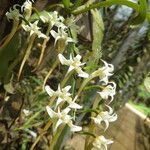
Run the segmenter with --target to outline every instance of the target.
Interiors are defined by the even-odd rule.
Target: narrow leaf
[[[144,22],[147,14],[147,1],[145,0],[139,0],[139,4],[140,8],[139,6],[139,12],[138,16],[137,16],[131,21],[131,25],[136,25],[140,24]]]
[[[144,81],[144,85],[149,93],[150,93],[150,77],[147,77]]]
[[[70,6],[70,0],[62,0],[62,2],[65,8],[69,8]]]

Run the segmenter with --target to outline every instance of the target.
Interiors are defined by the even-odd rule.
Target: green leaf
[[[72,10],[76,9],[78,7],[82,4],[83,0],[76,0],[75,3],[74,3],[72,8],[70,9]]]
[[[65,8],[69,8],[70,6],[70,0],[62,0],[62,2]]]
[[[8,68],[9,64],[10,60],[11,62],[16,56],[17,58],[18,52],[18,48],[21,48],[19,47],[20,45],[20,40],[19,33],[16,33],[11,40],[6,46],[1,49],[0,50],[0,65],[1,63],[0,72],[0,78],[4,77],[7,73]]]
[[[93,39],[92,48],[94,60],[99,60],[101,57],[102,56],[101,45],[103,39],[104,29],[104,24],[99,10],[95,9],[96,10],[91,10],[91,11],[93,18]]]
[[[57,132],[59,131],[59,137],[58,135],[57,140],[54,147],[54,150],[61,150],[64,144],[68,138],[70,134],[70,129],[68,125],[64,125],[66,126],[60,128]]]
[[[144,85],[149,93],[150,93],[150,77],[146,77],[146,79],[144,81]]]
[[[131,25],[136,25],[140,24],[144,22],[147,14],[147,1],[145,0],[139,0],[139,12],[138,16],[137,16],[131,21]]]

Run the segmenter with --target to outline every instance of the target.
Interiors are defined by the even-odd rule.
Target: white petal
[[[50,117],[53,118],[57,117],[57,113],[56,113],[48,106],[46,106],[46,109]]]
[[[109,127],[109,121],[108,120],[104,120],[105,124],[106,125],[105,130]]]
[[[82,56],[78,54],[75,58],[78,58],[76,59],[80,61],[82,57],[80,57]]]
[[[56,90],[60,93],[61,92],[61,88],[59,83],[58,85],[58,89]]]
[[[117,118],[117,114],[113,114],[113,115],[109,120],[109,122],[113,122],[117,120],[118,116]]]
[[[74,66],[70,66],[67,73],[71,72],[75,67]]]
[[[67,37],[66,44],[69,42],[75,42],[75,40],[69,37]]]
[[[63,101],[60,97],[57,99],[56,106],[57,106]]]
[[[62,54],[58,54],[58,57],[62,65],[65,65],[63,64],[68,65],[68,61]]]
[[[94,123],[98,125],[100,125],[102,120],[103,119],[92,117],[90,118],[93,119]]]
[[[90,75],[85,72],[84,73],[80,67],[79,66],[76,70],[78,74],[78,76],[85,78],[88,78],[89,76]]]
[[[83,107],[78,104],[74,102],[71,102],[68,107],[76,109],[83,109],[81,108]]]
[[[50,32],[52,36],[56,39],[58,35],[58,33],[53,30],[50,31]]]
[[[74,125],[71,123],[72,124],[67,124],[69,125],[72,132],[77,132],[82,130],[82,127]]]
[[[53,96],[55,92],[49,87],[51,86],[46,85],[45,88],[46,91],[51,98]]]
[[[61,119],[58,119],[57,123],[55,124],[54,131],[55,132],[60,125],[61,124],[63,123]]]
[[[102,98],[103,99],[108,99],[108,94],[105,92],[97,92]]]
[[[71,109],[67,107],[68,108],[65,108],[62,112],[62,113],[67,114],[68,114]]]
[[[67,93],[71,88],[71,86],[69,85],[64,88],[64,89]]]

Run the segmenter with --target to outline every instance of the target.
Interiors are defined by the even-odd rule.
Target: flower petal
[[[89,76],[89,74],[83,71],[82,70],[79,66],[76,70],[78,74],[79,77],[88,78]]]
[[[74,66],[70,66],[67,73],[71,72],[75,67]]]
[[[67,86],[62,90],[66,90],[64,91],[67,92],[71,89],[71,86],[69,85]]]
[[[72,132],[77,132],[82,130],[82,127],[74,125],[71,123],[69,124],[68,124]]]
[[[50,97],[54,96],[54,92],[55,93],[50,87],[51,86],[46,85],[45,88],[46,91]]]
[[[64,100],[59,97],[57,100],[56,105],[57,106]]]
[[[62,65],[68,65],[68,61],[62,54],[58,54],[58,57]]]
[[[60,125],[61,124],[64,122],[60,119],[59,118],[56,124],[55,123],[54,132],[55,132]]]
[[[82,109],[83,107],[78,104],[74,102],[71,102],[68,107],[76,109]]]
[[[54,118],[57,117],[57,113],[56,113],[48,106],[46,106],[46,109],[50,117],[50,118]]]

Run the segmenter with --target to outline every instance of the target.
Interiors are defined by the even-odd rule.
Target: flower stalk
[[[12,39],[18,28],[19,22],[15,20],[14,19],[12,29],[9,35],[8,34],[6,38],[0,47],[0,52],[2,49],[3,48],[10,42],[11,38]],[[3,40],[2,39],[2,41],[3,41]]]
[[[29,56],[30,55],[33,44],[36,37],[36,34],[33,34],[30,39],[30,41],[27,48],[23,59],[19,70],[18,77],[18,79],[19,81],[22,71],[23,68],[25,63]]]
[[[43,58],[46,47],[46,45],[49,39],[45,38],[43,42],[41,48],[42,46],[40,56],[36,67],[35,70],[38,68],[41,63],[41,62]],[[52,27],[50,23],[49,22],[48,27],[46,33],[47,38],[49,35],[49,31],[50,33],[51,27]]]

